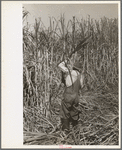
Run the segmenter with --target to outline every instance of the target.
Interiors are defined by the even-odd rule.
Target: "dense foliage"
[[[105,17],[98,20],[91,19],[89,15],[87,19],[80,18],[78,19],[74,17],[66,23],[65,17],[62,15],[58,21],[54,18],[49,18],[50,24],[47,30],[40,18],[35,20],[34,26],[25,23],[26,18],[29,13],[23,10],[23,81],[23,109],[24,136],[24,143],[33,144],[53,145],[57,144],[90,145],[113,145],[118,144],[118,133],[119,129],[118,124],[118,83],[119,79],[118,56],[118,18],[110,19]],[[87,45],[74,54],[72,56],[70,60],[70,68],[76,60],[81,61],[83,65],[82,67],[85,75],[84,86],[81,92],[80,102],[82,106],[79,106],[79,110],[82,111],[78,128],[71,131],[71,136],[63,137],[61,129],[59,131],[60,120],[58,115],[61,101],[62,100],[63,86],[61,83],[61,73],[57,65],[65,57],[67,57],[82,40],[89,35],[91,35]]]

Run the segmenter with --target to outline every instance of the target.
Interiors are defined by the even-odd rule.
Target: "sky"
[[[25,4],[23,5],[25,9],[25,10],[29,11],[30,14],[28,15],[27,22],[30,24],[34,24],[35,20],[35,18],[39,18],[40,17],[45,26],[48,27],[49,25],[49,17],[54,17],[58,20],[63,12],[65,16],[65,18],[67,21],[71,19],[74,15],[77,19],[86,18],[89,14],[90,16],[90,17],[97,20],[105,16],[105,17],[112,18],[117,18],[118,16],[118,4]]]

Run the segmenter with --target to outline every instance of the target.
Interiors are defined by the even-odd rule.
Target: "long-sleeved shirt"
[[[63,62],[65,61],[61,62],[58,66],[63,72],[68,74],[66,77],[65,81],[66,83],[67,88],[68,87],[72,85],[72,81],[74,83],[77,79],[77,77],[80,73],[79,72],[75,70],[71,70],[69,74],[69,72],[68,68],[65,66],[65,62]],[[83,86],[83,82],[84,76],[81,74],[80,82],[81,86],[82,88]],[[71,77],[70,75],[71,72]],[[71,78],[72,78],[72,79],[71,80]]]

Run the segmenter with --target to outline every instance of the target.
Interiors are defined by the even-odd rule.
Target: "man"
[[[65,78],[65,82],[64,99],[62,101],[61,106],[60,113],[62,128],[62,130],[67,131],[69,131],[69,123],[72,122],[73,128],[76,124],[77,125],[79,117],[79,113],[77,109],[75,108],[78,106],[79,100],[79,91],[82,86],[83,88],[83,82],[84,76],[85,75],[81,74],[81,67],[82,67],[81,63],[78,62],[74,63],[73,68],[73,70],[71,71],[68,69],[66,64],[64,61],[60,63],[58,67],[66,74]]]

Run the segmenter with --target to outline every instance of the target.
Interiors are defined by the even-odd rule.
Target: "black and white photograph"
[[[23,143],[29,145],[62,145],[87,145],[119,145],[119,91],[119,71],[118,58],[119,50],[118,43],[119,45],[118,34],[118,4],[24,4],[23,7],[23,131],[24,135]]]
[[[118,4],[25,4],[23,7],[23,129],[24,135],[23,143],[29,145],[62,145],[87,145],[119,145],[119,94],[118,89],[119,73],[118,56],[119,52],[118,45]]]
[[[120,125],[121,115],[120,91],[121,81],[120,77],[121,71],[121,61],[120,32],[120,1],[91,1],[83,2],[77,1],[65,2],[55,1],[51,2],[47,1],[39,2],[34,1],[28,2],[23,1],[21,5],[21,25],[21,42],[22,48],[21,52],[22,56],[21,67],[21,71],[22,85],[20,90],[22,97],[18,97],[22,100],[20,123],[22,127],[21,133],[22,137],[22,145],[29,148],[38,146],[38,148],[84,148],[116,148],[120,146],[121,140],[121,123]]]

